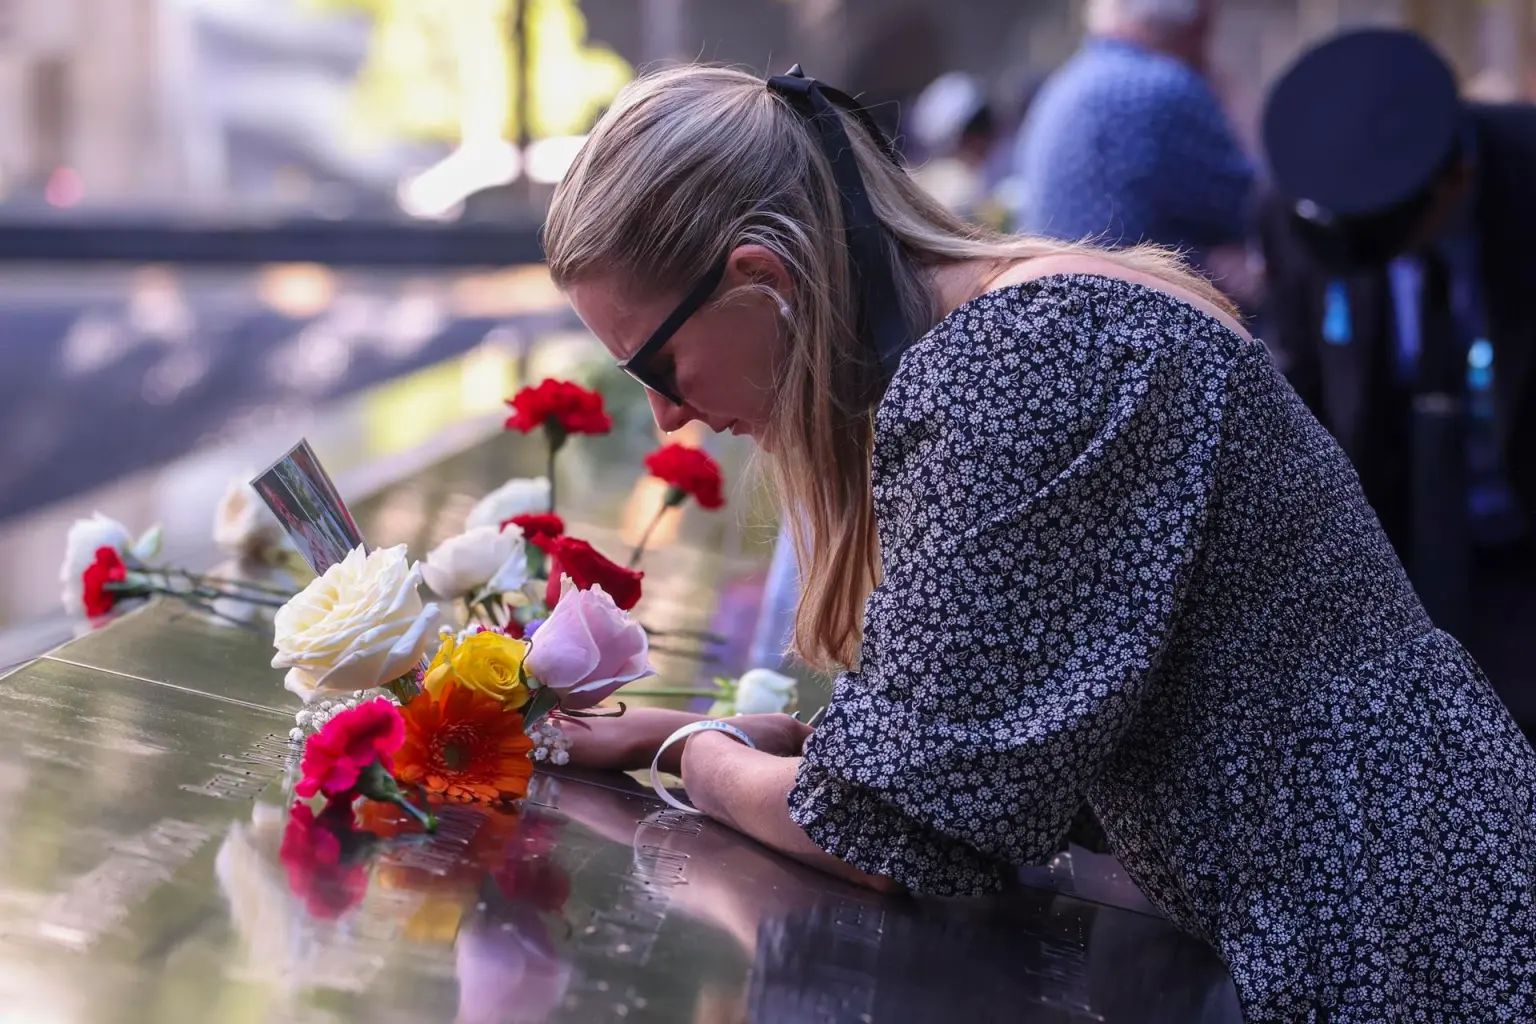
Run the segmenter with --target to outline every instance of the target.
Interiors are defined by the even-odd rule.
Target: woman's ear
[[[736,247],[728,257],[725,284],[727,290],[745,286],[768,287],[775,292],[786,306],[793,291],[793,281],[784,263],[774,251],[766,246],[751,244]]]

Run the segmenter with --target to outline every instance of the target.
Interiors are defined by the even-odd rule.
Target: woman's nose
[[[676,431],[695,418],[688,405],[677,405],[658,394],[648,391],[647,396],[656,422],[659,428],[666,432]]]

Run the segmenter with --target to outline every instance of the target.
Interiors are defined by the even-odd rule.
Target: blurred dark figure
[[[1536,277],[1536,106],[1465,104],[1448,64],[1420,37],[1395,29],[1341,34],[1304,55],[1276,84],[1267,103],[1262,131],[1276,191],[1265,203],[1262,230],[1270,283],[1270,308],[1265,335],[1294,385],[1351,456],[1364,489],[1438,625],[1456,634],[1476,657],[1529,736],[1536,730],[1536,571],[1531,525],[1536,503],[1536,308],[1525,291]]]
[[[913,105],[905,126],[927,159],[913,169],[913,177],[948,209],[964,218],[1002,229],[1006,214],[991,201],[995,150],[999,137],[998,120],[981,81],[963,72],[950,72],[938,77],[924,89]]]
[[[1241,304],[1256,300],[1258,283],[1244,243],[1250,234],[1254,175],[1207,76],[1207,57],[1217,0],[1089,0],[1086,10],[1088,36],[1079,52],[1043,84],[1016,146],[1016,168],[1025,188],[1018,214],[1020,231],[1068,240],[1091,238],[1113,245],[1152,242],[1183,249]]]

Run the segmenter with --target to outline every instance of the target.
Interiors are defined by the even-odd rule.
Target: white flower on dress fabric
[[[654,674],[648,660],[648,638],[643,628],[620,609],[599,584],[580,591],[568,576],[562,576],[560,601],[533,636],[525,665],[527,672],[559,695],[561,707],[578,711],[596,705],[623,685]]]
[[[359,546],[279,609],[274,620],[274,668],[288,668],[284,686],[308,702],[321,696],[375,688],[411,672],[438,641],[438,630],[443,620],[436,603],[424,604],[417,588],[421,580],[421,568],[408,562],[405,544],[368,553]]]
[[[246,479],[237,478],[230,481],[215,511],[213,525],[213,540],[225,552],[244,557],[261,558],[283,547],[292,547],[291,542],[275,516]]]
[[[96,551],[103,546],[117,550],[125,561],[141,563],[158,555],[163,533],[158,525],[153,526],[136,541],[125,525],[97,511],[90,518],[76,520],[69,529],[60,574],[62,587],[61,600],[66,610],[76,614],[85,614],[83,572],[96,561]]]
[[[528,581],[527,553],[522,529],[510,525],[504,530],[492,525],[473,528],[442,543],[431,551],[422,565],[423,580],[437,596],[447,599],[466,597],[481,591],[502,594],[514,592]]]
[[[797,682],[793,677],[764,668],[754,668],[745,673],[737,680],[735,696],[735,714],[783,713],[792,705],[797,695]]]
[[[503,522],[516,516],[533,513],[546,513],[550,511],[551,496],[550,481],[545,477],[515,478],[488,494],[475,505],[466,519],[466,530],[487,526],[499,527]]]

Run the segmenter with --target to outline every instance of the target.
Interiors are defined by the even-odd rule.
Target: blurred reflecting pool
[[[560,456],[557,494],[572,532],[622,562],[663,499],[660,483],[644,475],[641,460],[660,440],[641,389],[613,367],[605,351],[580,327],[540,267],[481,273],[352,273],[290,264],[237,272],[148,268],[50,273],[44,268],[0,272],[0,318],[37,325],[22,343],[1,349],[6,444],[0,450],[0,565],[0,627],[47,620],[53,633],[71,628],[58,611],[58,568],[69,523],[98,509],[137,530],[163,522],[168,563],[209,567],[221,558],[210,537],[213,511],[230,480],[252,476],[304,436],[310,440],[374,545],[408,543],[417,558],[460,529],[473,502],[509,478],[545,472],[543,437],[505,433],[503,401],[522,384],[554,375],[603,390],[616,424],[610,437],[572,439]],[[651,540],[642,617],[652,628],[708,627],[733,638],[717,664],[738,661],[750,636],[773,537],[772,517],[749,473],[751,441],[689,429],[671,438],[706,448],[719,458],[728,476],[728,507],[712,514],[690,506],[669,514]],[[678,663],[684,675],[712,667]],[[8,662],[0,630],[0,666]]]
[[[303,263],[215,269],[68,264],[0,267],[0,478],[0,522],[203,446],[238,437],[256,425],[304,413],[369,386],[488,344],[515,350],[531,337],[577,325],[541,265],[482,271],[341,270]]]

